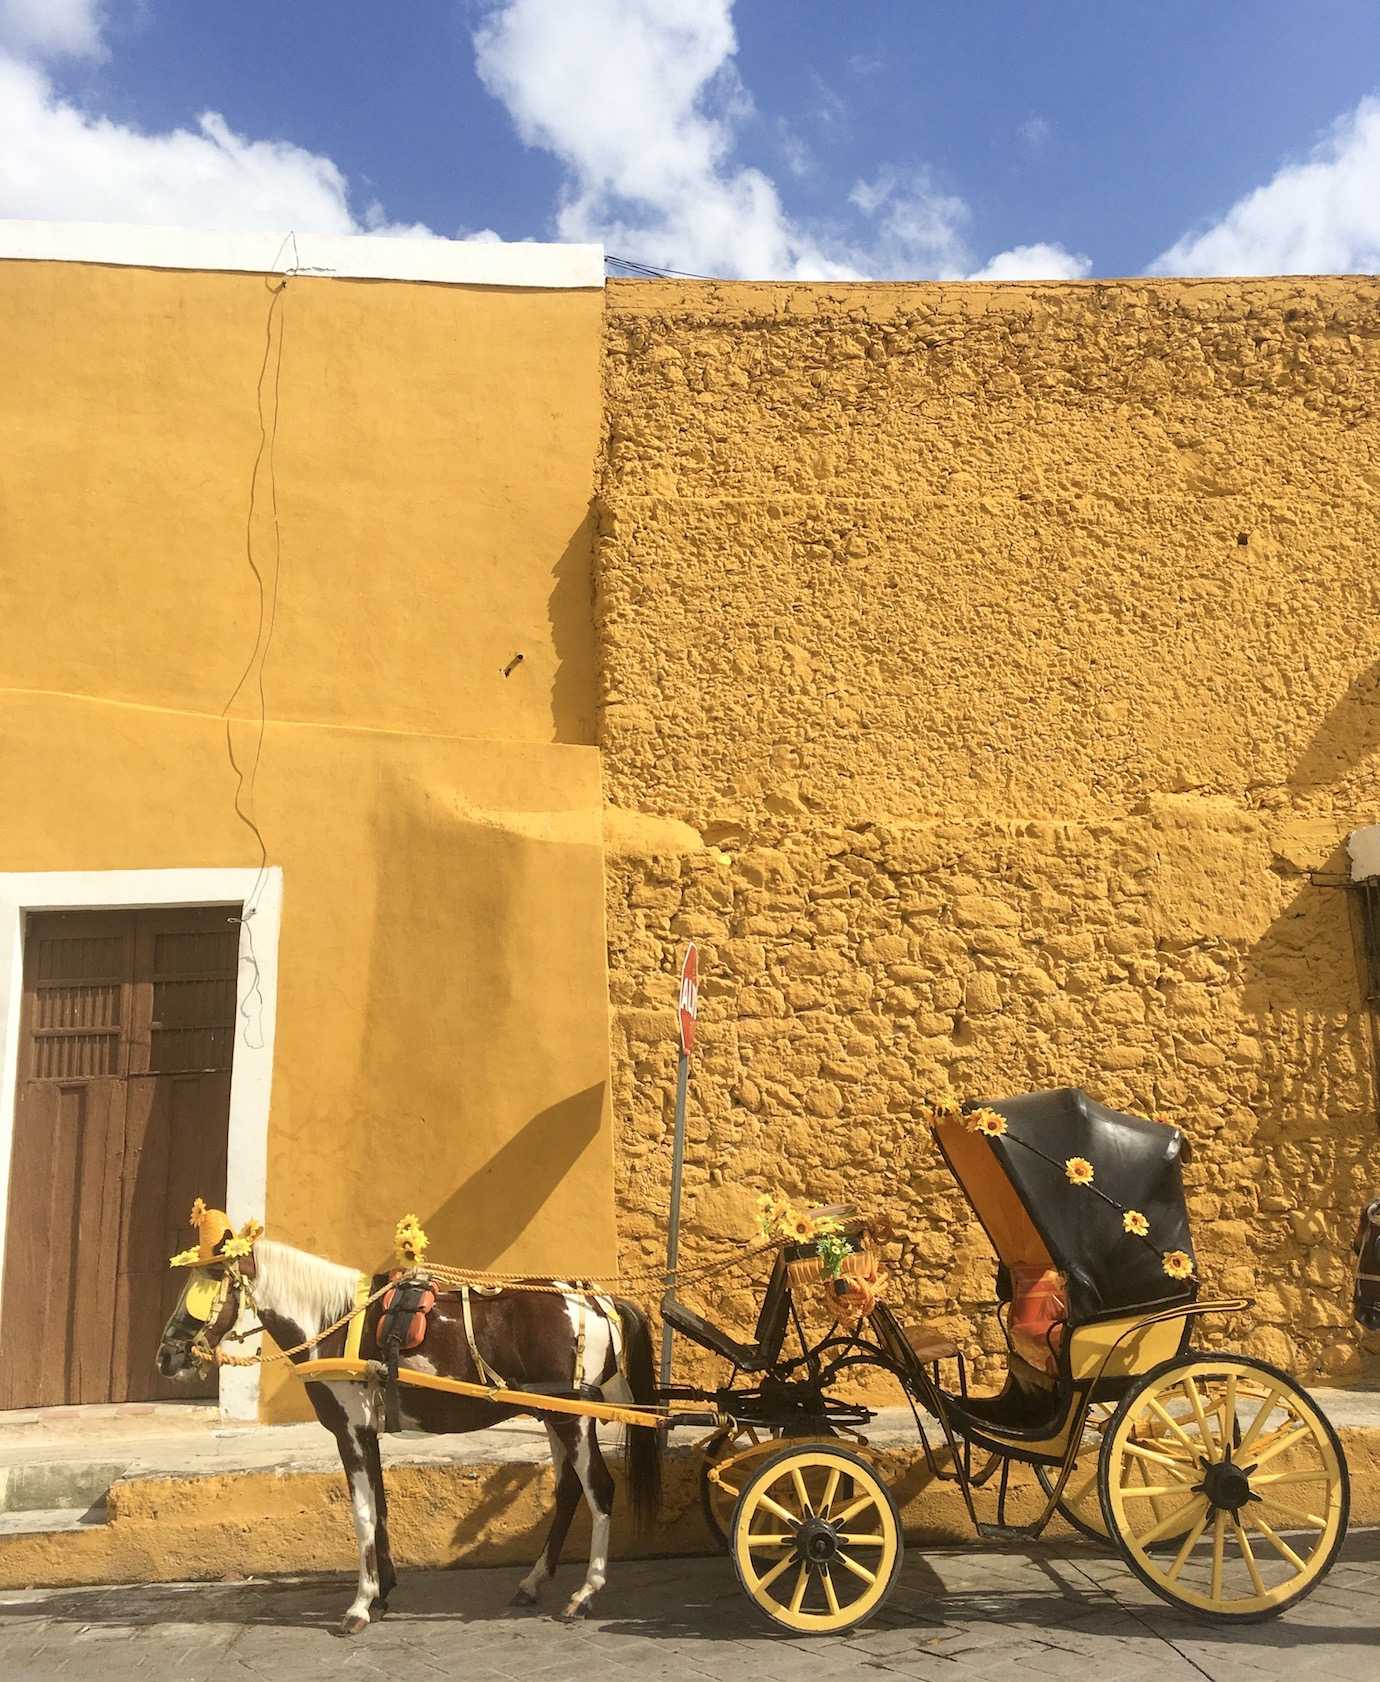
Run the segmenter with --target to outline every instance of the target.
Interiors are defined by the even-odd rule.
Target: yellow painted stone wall
[[[1255,1312],[1214,1335],[1313,1376],[1380,1376],[1349,1327],[1348,1251],[1356,1208],[1380,1176],[1371,1046],[1352,896],[1334,884],[1347,831],[1380,817],[1380,286],[1372,279],[985,286],[615,283],[607,291],[604,438],[597,561],[620,1233],[629,1266],[661,1255],[674,1072],[666,1013],[685,936],[702,946],[702,1043],[691,1106],[686,1245],[692,1258],[750,1230],[759,1188],[889,1206],[905,1235],[892,1250],[899,1304],[994,1354],[990,1256],[915,1116],[937,1089],[985,1097],[1066,1083],[1188,1131],[1196,1238],[1208,1283],[1257,1297]],[[709,1300],[742,1322],[750,1295],[726,1290]]]

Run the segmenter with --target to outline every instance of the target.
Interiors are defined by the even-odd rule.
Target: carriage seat
[[[741,1371],[752,1373],[770,1370],[779,1359],[786,1332],[789,1305],[783,1252],[779,1251],[763,1297],[752,1343],[743,1342],[704,1318],[679,1300],[673,1287],[663,1295],[660,1314],[664,1322],[696,1343],[730,1362]]]

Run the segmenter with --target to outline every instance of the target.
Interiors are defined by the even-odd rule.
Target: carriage
[[[707,1519],[728,1550],[744,1590],[771,1622],[801,1634],[854,1628],[882,1606],[901,1562],[901,1520],[878,1457],[856,1439],[872,1412],[830,1396],[837,1379],[858,1366],[892,1375],[911,1404],[930,1474],[956,1482],[979,1536],[1036,1538],[1058,1512],[1078,1530],[1114,1547],[1132,1571],[1160,1597],[1210,1619],[1241,1623],[1275,1616],[1317,1587],[1346,1535],[1349,1479],[1338,1437],[1311,1397],[1287,1374],[1247,1355],[1204,1352],[1197,1335],[1210,1317],[1245,1311],[1248,1301],[1200,1295],[1181,1174],[1185,1140],[1175,1128],[1113,1111],[1071,1088],[936,1114],[936,1143],[996,1252],[998,1301],[1008,1347],[1007,1380],[994,1395],[970,1392],[964,1355],[946,1336],[903,1326],[886,1302],[811,1343],[791,1288],[792,1252],[778,1254],[752,1341],[739,1342],[666,1294],[661,1313],[679,1332],[732,1363],[730,1382],[712,1393],[673,1390],[670,1402],[710,1401],[727,1422],[709,1441],[702,1485]],[[1032,1467],[1043,1495],[1033,1518],[1008,1520],[1012,1464]],[[995,1515],[980,1518],[975,1492],[996,1478]],[[852,1223],[859,1249],[867,1246],[865,1222]]]
[[[629,1481],[634,1502],[650,1488],[653,1453],[671,1427],[699,1430],[704,1514],[752,1604],[774,1625],[795,1635],[840,1633],[860,1625],[885,1603],[902,1563],[902,1523],[886,1462],[863,1434],[875,1411],[839,1393],[847,1374],[889,1374],[908,1400],[930,1475],[956,1484],[980,1537],[1034,1539],[1057,1515],[1112,1548],[1159,1597],[1207,1618],[1238,1624],[1276,1616],[1318,1586],[1343,1544],[1349,1509],[1348,1470],[1334,1429],[1290,1375],[1247,1355],[1205,1351],[1197,1335],[1211,1317],[1245,1312],[1247,1300],[1201,1295],[1182,1180],[1185,1140],[1176,1128],[1113,1111],[1073,1088],[932,1112],[936,1144],[991,1242],[1008,1359],[1005,1383],[992,1395],[971,1390],[963,1351],[933,1329],[904,1326],[879,1289],[880,1224],[847,1209],[815,1222],[830,1240],[771,1243],[772,1268],[751,1338],[740,1338],[684,1303],[674,1282],[661,1301],[664,1323],[729,1364],[726,1382],[710,1389],[655,1380],[646,1313],[601,1295],[590,1282],[522,1281],[424,1265],[419,1229],[402,1241],[403,1274],[382,1279],[323,1264],[317,1306],[290,1319],[274,1292],[302,1301],[309,1259],[199,1206],[200,1245],[173,1260],[195,1270],[159,1350],[165,1374],[213,1353],[248,1304],[296,1366],[323,1423],[335,1430],[351,1485],[361,1558],[360,1587],[344,1628],[356,1632],[384,1609],[393,1580],[377,1434],[381,1429],[474,1430],[514,1412],[545,1420],[558,1476],[552,1535],[517,1596],[529,1602],[552,1576],[581,1489],[595,1519],[588,1576],[565,1610],[579,1616],[604,1580],[613,1490],[594,1436],[595,1421],[630,1427]],[[1022,1523],[1010,1517],[1012,1465],[1032,1467],[1039,1492]],[[822,1302],[827,1330],[812,1336],[806,1325]]]

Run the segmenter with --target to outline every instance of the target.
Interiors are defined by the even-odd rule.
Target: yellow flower
[[[843,1229],[842,1223],[835,1216],[825,1216],[815,1223],[814,1232],[817,1237],[829,1236],[841,1233]]]
[[[419,1265],[423,1260],[430,1243],[415,1214],[407,1214],[395,1226],[395,1255],[401,1264],[406,1266]]]
[[[989,1108],[982,1108],[973,1113],[971,1121],[976,1130],[990,1137],[1000,1136],[1007,1131],[1007,1123],[999,1113]]]
[[[1081,1157],[1074,1157],[1066,1160],[1064,1167],[1067,1179],[1072,1185],[1079,1186],[1090,1185],[1094,1179],[1093,1165],[1087,1160]]]
[[[250,1254],[253,1247],[253,1240],[243,1236],[237,1236],[226,1240],[219,1253],[227,1259],[241,1258]]]
[[[1174,1250],[1164,1255],[1162,1262],[1163,1271],[1173,1279],[1186,1279],[1193,1275],[1194,1265],[1192,1260],[1183,1250]]]
[[[169,1259],[169,1266],[176,1267],[190,1265],[200,1259],[200,1251],[198,1246],[194,1246],[175,1255]]]
[[[763,1192],[756,1198],[756,1205],[760,1213],[765,1214],[775,1208],[777,1200],[771,1193]]]
[[[938,1126],[960,1118],[960,1106],[955,1098],[947,1095],[935,1100],[929,1107],[929,1120],[931,1126]]]
[[[782,1234],[797,1243],[807,1242],[816,1236],[815,1224],[809,1215],[793,1208],[786,1208],[782,1213],[780,1224]]]
[[[201,1219],[208,1211],[203,1199],[197,1196],[192,1206],[188,1223],[195,1228],[199,1226]]]
[[[1149,1222],[1143,1214],[1135,1210],[1127,1210],[1123,1217],[1123,1228],[1127,1233],[1144,1238],[1149,1233]]]

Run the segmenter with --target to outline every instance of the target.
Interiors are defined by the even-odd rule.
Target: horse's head
[[[177,1304],[164,1329],[157,1355],[157,1368],[162,1377],[186,1380],[200,1375],[213,1360],[217,1346],[235,1325],[243,1300],[251,1295],[246,1280],[255,1274],[253,1245],[261,1230],[257,1223],[247,1223],[237,1238],[224,1211],[209,1209],[199,1197],[193,1205],[190,1220],[197,1233],[197,1245],[171,1258],[171,1266],[190,1269]]]
[[[191,1270],[176,1305],[164,1328],[157,1354],[157,1371],[164,1377],[186,1382],[201,1375],[214,1357],[214,1351],[238,1319],[244,1287],[239,1265],[233,1262],[218,1262]]]

